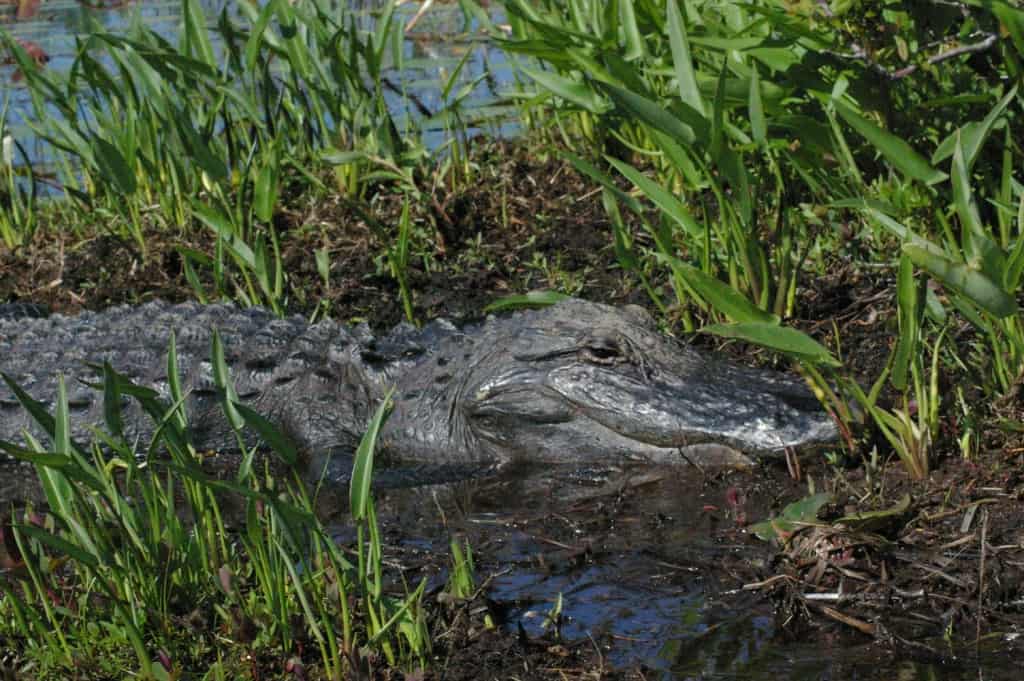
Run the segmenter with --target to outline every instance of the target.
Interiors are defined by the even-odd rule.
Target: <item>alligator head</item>
[[[408,400],[400,397],[390,432],[406,435],[397,447],[424,459],[426,446],[445,439],[447,452],[466,452],[470,457],[505,462],[520,460],[561,462],[620,461],[731,463],[748,460],[740,453],[761,454],[836,440],[836,426],[804,384],[787,376],[711,359],[658,331],[651,317],[639,307],[614,307],[569,299],[547,309],[488,321],[477,334],[468,328],[448,351],[460,354],[462,366],[430,419],[421,404],[411,408]]]

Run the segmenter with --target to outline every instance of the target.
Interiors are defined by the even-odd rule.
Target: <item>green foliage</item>
[[[787,505],[779,516],[752,525],[750,529],[758,538],[764,541],[778,540],[782,543],[786,542],[793,533],[802,527],[818,522],[818,514],[821,508],[834,501],[832,495],[827,493],[815,493]]]
[[[181,678],[206,669],[230,676],[247,673],[249,656],[294,657],[308,647],[325,678],[343,678],[362,653],[378,650],[391,668],[424,667],[431,645],[423,606],[424,582],[400,599],[383,592],[383,553],[369,489],[374,434],[385,416],[386,403],[381,405],[360,450],[351,503],[363,512],[352,519],[357,524],[356,565],[352,565],[316,517],[304,483],[293,468],[292,480],[251,471],[252,453],[244,457],[235,482],[210,477],[200,468],[198,455],[189,444],[173,341],[168,358],[172,406],[163,405],[152,391],[132,385],[108,366],[104,370],[104,414],[109,433],[96,431],[96,441],[86,448],[71,440],[67,396],[62,380],[53,417],[8,379],[9,386],[54,442],[50,452],[33,440],[27,448],[0,442],[3,451],[36,467],[48,504],[44,515],[31,507],[20,513],[12,534],[23,565],[21,576],[3,580],[0,602],[0,632],[19,659],[30,660],[37,678],[63,678],[87,662],[136,670],[141,679]],[[121,396],[133,396],[159,425],[148,449],[169,456],[142,461],[121,433]],[[294,461],[294,449],[270,424],[233,398],[229,389],[223,402],[226,417],[244,444],[241,428],[249,425],[287,462]],[[230,497],[244,507],[242,527],[233,531],[224,520],[223,502]],[[213,364],[216,375],[224,370],[223,354],[215,340]],[[225,636],[236,642],[226,657],[218,640]]]
[[[853,416],[843,392],[859,402],[915,475],[925,475],[942,397],[936,388],[942,333],[950,313],[959,315],[976,329],[980,343],[972,365],[990,395],[1005,395],[1024,374],[1018,300],[1024,251],[1019,214],[1024,208],[1024,193],[1013,171],[1019,135],[1023,11],[1006,2],[970,3],[962,8],[898,3],[658,2],[577,0],[505,1],[513,33],[502,45],[535,61],[524,73],[534,82],[529,120],[556,127],[575,168],[602,185],[620,265],[638,276],[659,307],[666,306],[647,278],[652,266],[665,266],[687,330],[696,330],[695,316],[712,323],[707,329],[792,355],[848,434]],[[899,332],[889,369],[868,396],[841,375],[828,378],[840,365],[826,348],[778,321],[793,314],[797,280],[826,268],[831,254],[846,252],[840,229],[865,244],[858,256],[899,270]],[[889,376],[903,408],[879,409],[879,392]],[[627,233],[619,208],[635,212],[646,235]],[[628,180],[636,191],[624,193],[610,170]],[[643,236],[654,246],[640,251]]]
[[[373,33],[363,33],[345,3],[332,6],[312,0],[237,5],[245,15],[244,26],[231,19],[228,6],[210,27],[197,1],[184,4],[184,26],[177,46],[138,23],[125,37],[95,29],[80,44],[69,72],[42,68],[7,34],[0,30],[0,51],[10,52],[19,65],[34,106],[33,132],[56,150],[60,178],[68,198],[90,211],[109,211],[112,229],[132,236],[145,253],[144,224],[183,230],[194,220],[213,231],[219,243],[214,260],[181,250],[200,298],[231,295],[247,305],[264,304],[280,312],[285,304],[284,272],[273,222],[283,187],[293,181],[317,187],[320,170],[334,168],[338,190],[354,198],[364,195],[369,187],[384,183],[414,189],[414,172],[427,154],[412,135],[406,138],[398,130],[384,99],[383,70],[387,55],[404,30],[394,17],[395,0],[380,9]],[[0,236],[11,247],[24,242],[34,229],[33,194],[14,184],[10,164],[0,164],[0,178],[12,210],[0,212]],[[204,291],[195,270],[213,269],[214,291]],[[212,50],[214,32],[224,54]]]

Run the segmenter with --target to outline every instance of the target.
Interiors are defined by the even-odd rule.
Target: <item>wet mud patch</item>
[[[465,620],[440,635],[437,678],[769,678],[953,679],[982,672],[985,679],[1012,679],[1017,672],[1004,656],[1016,633],[1019,596],[987,591],[982,641],[974,646],[975,620],[950,612],[950,603],[972,600],[966,592],[955,595],[940,582],[972,573],[976,567],[937,562],[950,548],[920,544],[927,523],[964,518],[959,512],[936,520],[926,503],[915,508],[920,521],[900,523],[882,555],[875,544],[845,556],[837,543],[826,551],[821,576],[814,582],[807,543],[842,533],[826,517],[781,548],[759,540],[750,529],[754,522],[778,515],[786,504],[806,493],[806,481],[792,482],[778,465],[753,470],[706,472],[680,468],[601,471],[586,479],[573,470],[519,471],[496,478],[428,488],[382,492],[379,504],[388,544],[399,549],[394,559],[404,565],[431,570],[435,593],[446,578],[447,566],[436,563],[453,535],[473,546],[480,593],[461,607]],[[989,520],[989,539],[1002,542],[1014,531],[1012,518]],[[887,568],[887,594],[866,589],[868,573]],[[999,571],[1020,558],[1019,544],[1012,553],[1003,543]],[[912,602],[896,594],[922,588],[929,596]],[[943,641],[944,631],[952,626],[962,635]],[[953,560],[973,560],[962,550]]]

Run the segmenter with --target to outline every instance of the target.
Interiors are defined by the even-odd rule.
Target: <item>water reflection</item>
[[[798,634],[778,626],[772,604],[759,593],[742,591],[729,571],[736,560],[770,560],[769,550],[730,527],[713,522],[704,507],[722,500],[723,490],[690,471],[648,469],[615,473],[605,480],[582,479],[577,470],[526,470],[490,480],[383,492],[380,505],[388,537],[418,552],[445,552],[451,533],[464,534],[474,548],[480,580],[494,573],[486,593],[504,615],[503,627],[513,636],[522,628],[531,638],[543,635],[561,595],[561,633],[565,638],[597,646],[607,667],[650,679],[727,679],[819,681],[873,680],[940,681],[966,678],[997,681],[1019,678],[1019,672],[999,644],[978,659],[973,648],[956,652],[945,647],[942,661],[904,650],[895,655],[887,644],[873,642],[853,630],[824,633],[815,627]],[[768,502],[748,482],[750,513],[761,513]]]

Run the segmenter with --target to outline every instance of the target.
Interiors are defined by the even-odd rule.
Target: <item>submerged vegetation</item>
[[[124,36],[96,30],[81,40],[68,71],[49,69],[0,29],[0,47],[17,66],[33,107],[31,128],[54,149],[56,180],[33,172],[28,152],[7,128],[8,109],[0,109],[0,235],[6,264],[29,271],[42,243],[86,243],[102,235],[132,249],[136,262],[174,270],[175,294],[329,315],[338,277],[371,277],[411,322],[432,309],[430,285],[454,275],[489,293],[551,288],[578,295],[601,268],[610,298],[648,302],[668,329],[710,334],[719,345],[766,348],[794,362],[845,433],[828,462],[860,465],[864,479],[844,484],[852,499],[892,507],[878,478],[880,462],[897,458],[912,479],[927,480],[938,461],[981,460],[989,449],[1021,452],[1024,333],[1019,307],[1024,266],[1024,185],[1020,181],[1024,12],[1011,2],[917,3],[628,0],[504,0],[502,17],[472,0],[458,0],[465,25],[517,57],[515,100],[522,125],[518,152],[471,143],[462,103],[480,79],[459,80],[472,50],[438,84],[442,110],[422,112],[448,132],[446,143],[429,149],[414,118],[400,116],[387,98],[403,65],[407,23],[392,0],[367,25],[344,5],[310,0],[239,3],[208,19],[196,0],[185,0],[177,44],[138,23]],[[36,464],[46,506],[17,510],[3,537],[16,568],[2,584],[0,637],[39,678],[93,665],[111,675],[130,667],[146,678],[234,678],[266,667],[295,678],[341,678],[383,667],[412,670],[430,666],[432,639],[422,583],[385,590],[381,542],[368,485],[373,465],[358,466],[351,493],[354,548],[343,550],[314,514],[316,502],[297,474],[264,473],[249,452],[230,482],[204,473],[177,410],[107,371],[108,430],[87,446],[69,441],[65,398],[55,414],[36,417],[53,435],[54,449],[7,447],[11,454]],[[560,225],[546,206],[532,206],[494,167],[521,164],[515,154],[565,160],[553,174],[574,173],[574,195],[560,209],[600,224],[611,257],[572,269],[559,243],[580,235],[518,231],[526,219]],[[869,348],[873,361],[854,361],[861,338],[836,315],[855,305],[854,282],[872,278],[884,337]],[[117,437],[120,394],[140,400],[162,427],[143,451]],[[473,552],[453,539],[451,597],[474,595]],[[361,271],[341,272],[338,231],[360,224]],[[808,302],[822,281],[838,278],[844,303],[832,307]],[[249,424],[273,445],[272,429],[248,413]],[[228,497],[243,506],[237,523],[222,508]],[[15,298],[21,281],[12,276],[0,295]],[[372,461],[373,426],[360,452]],[[279,451],[288,471],[295,453]],[[817,494],[810,520],[826,502]]]

